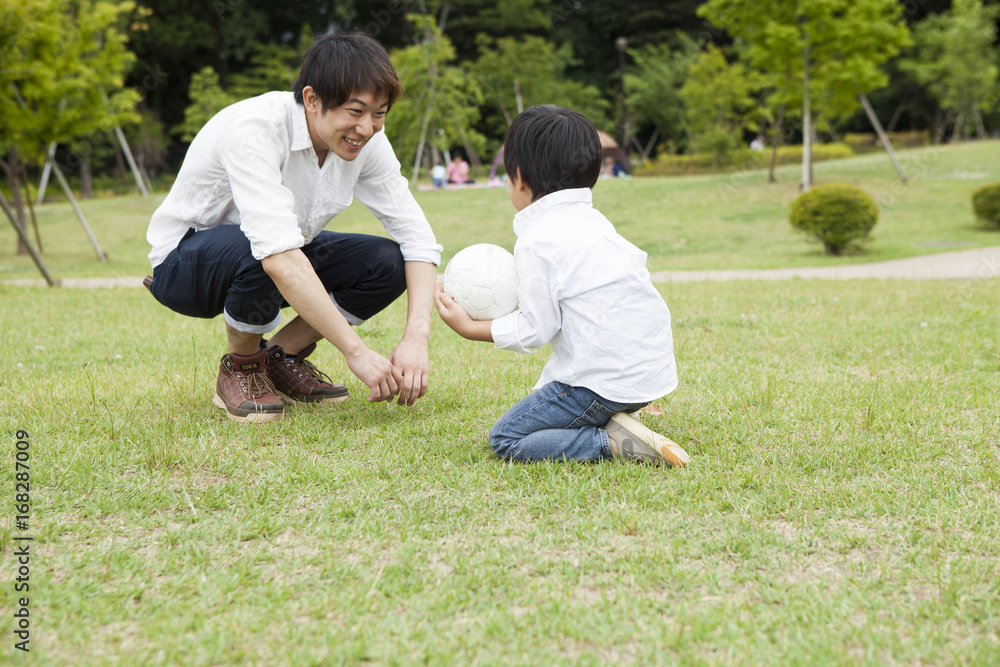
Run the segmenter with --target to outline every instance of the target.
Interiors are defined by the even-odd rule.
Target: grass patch
[[[900,154],[911,181],[904,187],[884,152],[814,165],[818,183],[845,182],[865,189],[879,204],[882,215],[864,251],[842,257],[824,256],[821,247],[792,230],[788,220],[789,204],[798,194],[799,167],[789,166],[778,170],[779,184],[767,185],[766,171],[750,170],[724,175],[675,178],[639,178],[629,181],[599,181],[594,194],[595,203],[629,239],[648,253],[650,271],[825,266],[900,258],[957,249],[998,245],[1000,234],[985,231],[972,212],[971,193],[992,180],[1000,170],[998,141],[904,150]],[[148,199],[125,197],[87,201],[81,205],[110,262],[101,264],[68,204],[47,204],[38,211],[46,263],[55,278],[142,276],[149,272],[145,234],[150,216],[162,199],[163,193]],[[510,225],[514,212],[504,189],[415,192],[445,249],[445,260],[465,246],[487,240],[512,249],[515,238]],[[0,279],[39,277],[29,257],[13,255],[16,239],[9,224],[0,226],[0,246],[6,249],[0,268]],[[357,201],[331,225],[339,231],[376,233],[381,229],[367,210]]]
[[[0,378],[5,398],[2,487],[13,490],[13,433],[28,428],[32,444],[32,653],[15,652],[10,638],[0,646],[0,663],[30,658],[33,664],[548,664],[991,664],[1000,651],[1000,427],[996,407],[1000,365],[996,280],[971,283],[829,281],[662,285],[672,312],[681,385],[646,422],[680,442],[693,457],[685,471],[624,464],[511,465],[492,457],[484,438],[494,419],[530,389],[548,355],[519,356],[463,341],[438,322],[432,331],[432,391],[412,409],[370,404],[329,345],[321,345],[316,363],[355,392],[346,404],[299,410],[278,426],[232,424],[209,401],[224,337],[220,322],[182,318],[159,306],[142,290],[48,290],[0,286],[4,308]],[[399,337],[404,305],[401,301],[359,330],[371,347],[386,353]],[[12,517],[0,520],[0,607],[15,608]]]

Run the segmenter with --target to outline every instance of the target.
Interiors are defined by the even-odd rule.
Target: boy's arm
[[[444,292],[443,288],[439,282],[434,283],[434,299],[437,310],[442,320],[457,333],[468,340],[487,342],[493,342],[491,328],[492,320],[473,320],[461,305],[455,302],[452,296]]]
[[[290,306],[321,335],[333,344],[344,356],[349,368],[370,390],[369,402],[389,401],[398,392],[402,377],[399,370],[385,358],[368,348],[333,304],[325,288],[301,249],[293,249],[266,257],[261,261],[263,268]]]

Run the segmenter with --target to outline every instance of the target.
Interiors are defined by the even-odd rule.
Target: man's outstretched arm
[[[437,277],[437,267],[434,263],[418,261],[405,261],[405,269],[407,289],[407,318],[404,333],[401,341],[389,356],[389,361],[401,371],[403,376],[399,392],[398,405],[412,405],[425,394],[429,385],[429,366],[428,347],[433,300],[434,285]]]
[[[321,335],[337,348],[344,356],[349,368],[370,390],[368,400],[374,402],[391,400],[398,392],[403,378],[400,372],[390,361],[368,348],[334,305],[322,283],[303,252],[299,249],[292,249],[262,259],[262,266],[290,306]]]

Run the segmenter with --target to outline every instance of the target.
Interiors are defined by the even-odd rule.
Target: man
[[[264,422],[283,418],[282,396],[290,401],[329,402],[346,399],[347,387],[333,383],[306,359],[321,338],[330,341],[344,356],[349,369],[368,387],[368,401],[392,401],[410,406],[428,390],[428,345],[434,282],[442,250],[400,171],[400,166],[382,130],[385,116],[403,90],[383,47],[362,33],[321,36],[309,49],[292,92],[273,92],[234,104],[212,118],[194,139],[172,189],[152,218],[147,235],[153,272],[150,290],[158,302],[184,315],[209,318],[224,314],[229,347],[220,364],[214,402],[236,421]],[[392,303],[404,290],[408,293],[406,324],[402,339],[387,358],[368,348],[353,329]],[[348,206],[355,196],[375,214],[391,238],[323,231],[328,221]],[[262,336],[278,328],[284,306],[291,306],[298,315],[265,342]]]

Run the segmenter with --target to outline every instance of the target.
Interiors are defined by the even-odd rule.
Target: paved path
[[[754,270],[666,271],[651,273],[654,282],[685,282],[708,281],[812,279],[838,280],[867,279],[942,280],[974,280],[1000,277],[1000,247],[948,252],[932,255],[862,264],[855,264],[831,267],[812,267]]]
[[[662,271],[651,273],[654,282],[686,282],[752,280],[820,279],[831,280],[874,279],[934,280],[974,280],[1000,277],[1000,247],[948,252],[932,255],[880,262],[829,267],[816,267],[752,270]],[[143,277],[109,278],[66,278],[59,283],[66,288],[140,288]],[[38,287],[47,286],[43,279],[17,279],[4,281],[6,285]]]

